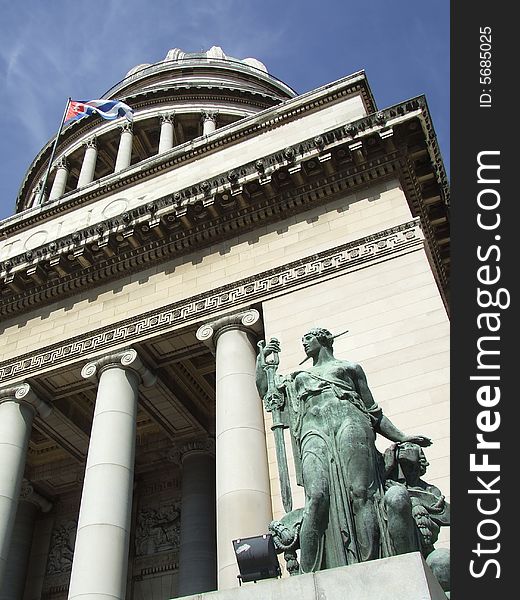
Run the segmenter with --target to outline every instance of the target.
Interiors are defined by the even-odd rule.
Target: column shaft
[[[208,119],[203,122],[203,135],[207,135],[215,131],[216,129],[216,125],[215,121],[211,119]]]
[[[0,586],[0,600],[21,600],[23,596],[26,581],[28,561],[30,552],[36,515],[38,510],[36,505],[31,502],[24,500],[20,500],[16,514],[13,530],[9,554],[9,560],[6,566],[3,585]]]
[[[128,167],[131,163],[133,138],[132,123],[128,122],[121,127],[121,134],[114,172],[116,173]]]
[[[160,154],[169,150],[173,148],[174,142],[174,126],[173,117],[170,115],[164,115],[161,119],[161,125],[159,145],[158,153]]]
[[[40,600],[45,576],[54,520],[54,516],[46,516],[37,520],[34,528],[33,541],[30,553],[27,574],[27,579],[23,596],[23,600]]]
[[[45,193],[42,193],[43,184],[43,180],[40,180],[33,190],[31,201],[29,206],[32,207],[40,205],[45,203]]]
[[[66,186],[69,171],[68,168],[67,162],[64,158],[58,162],[55,176],[51,190],[49,196],[49,202],[60,197],[64,194]]]
[[[272,517],[269,476],[263,413],[255,382],[255,367],[256,353],[246,331],[234,328],[226,328],[218,335],[216,351],[216,445],[218,586],[219,590],[238,586],[238,569],[232,543],[234,539],[257,535],[265,533]]]
[[[217,114],[216,112],[202,112],[202,135],[208,135],[216,130]]]
[[[7,563],[20,492],[28,445],[34,414],[34,409],[27,404],[18,402],[13,399],[0,402],[0,545],[0,585],[1,587]]]
[[[216,590],[216,551],[215,528],[215,462],[213,457],[207,453],[195,451],[184,454],[182,462],[182,497],[181,530],[179,558],[179,573],[178,596],[184,596]]]
[[[137,401],[139,380],[137,374],[130,370],[110,365],[100,375],[83,488],[69,591],[69,600],[76,598],[83,600],[124,600],[125,596],[129,544],[135,448]]]
[[[86,145],[84,157],[78,181],[77,188],[80,188],[92,182],[94,178],[97,156],[97,148],[95,139],[87,141]]]

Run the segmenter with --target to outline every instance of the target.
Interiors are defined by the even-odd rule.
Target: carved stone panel
[[[136,557],[147,556],[162,552],[168,551],[177,550],[179,546],[180,534],[180,503],[173,502],[156,507],[144,507],[139,510],[137,514],[137,519],[135,541],[135,553]]]
[[[66,600],[70,579],[76,536],[80,498],[79,492],[62,496],[54,502],[55,519],[51,536],[42,592],[42,600]]]
[[[150,587],[158,586],[168,590],[171,598],[175,596],[177,574],[179,558],[181,501],[181,490],[178,470],[165,458],[163,463],[158,465],[156,470],[139,478],[136,488],[134,521],[131,542],[131,550],[130,567],[134,584],[148,591]]]
[[[58,523],[55,527],[52,534],[51,543],[46,571],[47,575],[57,575],[71,572],[77,528],[77,520],[66,520]]]

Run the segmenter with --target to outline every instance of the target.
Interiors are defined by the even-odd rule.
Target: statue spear
[[[271,427],[274,436],[281,492],[282,500],[286,514],[292,510],[292,496],[289,477],[286,450],[284,436],[284,431],[287,427],[283,422],[281,412],[284,402],[284,398],[278,389],[276,382],[276,373],[279,363],[279,357],[277,352],[272,352],[269,361],[266,360],[263,352],[265,345],[265,341],[261,341],[257,343],[261,353],[261,364],[267,379],[267,391],[263,398],[265,410],[272,413],[272,417],[273,423]],[[278,341],[274,337],[273,341]]]

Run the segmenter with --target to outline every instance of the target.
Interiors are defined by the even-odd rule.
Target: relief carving
[[[137,515],[137,522],[135,540],[135,552],[138,557],[151,555],[162,552],[178,549],[180,541],[180,504],[174,503],[156,508],[154,507],[145,507],[140,509]]]
[[[53,531],[47,565],[46,575],[54,575],[71,572],[72,563],[76,538],[77,524],[77,520],[67,520],[58,524]]]

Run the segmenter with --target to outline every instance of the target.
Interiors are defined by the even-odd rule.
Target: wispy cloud
[[[444,74],[432,63],[445,57],[449,43],[448,22],[448,0],[438,0],[435,6],[406,0],[394,0],[397,5],[389,14],[386,0],[374,0],[351,9],[351,3],[340,0],[329,0],[324,7],[307,0],[183,0],[105,0],[101,5],[89,4],[78,9],[66,0],[26,0],[21,4],[0,0],[1,19],[0,70],[0,131],[0,219],[10,213],[20,183],[28,165],[44,144],[55,134],[67,97],[86,99],[98,97],[120,80],[134,65],[162,60],[170,48],[178,47],[189,52],[209,49],[213,45],[221,46],[226,54],[238,58],[254,57],[263,62],[271,73],[301,91],[312,89],[361,68],[366,68],[374,90],[382,90],[382,104],[386,98],[404,99],[403,87],[414,93],[427,92],[435,122],[445,123],[448,112],[447,99],[443,96]],[[406,46],[415,22],[419,23],[420,41],[411,53]],[[432,22],[432,13],[442,15]],[[431,70],[430,82],[424,75]]]

